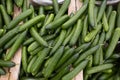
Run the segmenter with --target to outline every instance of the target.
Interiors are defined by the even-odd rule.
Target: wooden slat
[[[68,15],[72,14],[70,13],[75,13],[76,11],[75,0],[71,0],[71,2],[68,9]]]
[[[18,51],[17,51],[12,59],[12,61],[17,65],[14,67],[10,68],[10,72],[9,70],[10,74],[9,80],[17,80],[19,76],[20,67],[21,63],[21,48],[19,48]],[[14,18],[18,16],[21,12],[21,8],[18,8],[15,4],[14,7]],[[19,24],[23,24],[21,23],[23,22],[19,23]]]
[[[82,2],[79,1],[81,0],[76,0],[76,5],[75,3],[76,7],[76,11],[78,11],[82,6]],[[75,78],[75,80],[83,80],[83,71],[81,71]]]
[[[6,75],[1,76],[0,79],[1,80],[18,80],[20,70],[21,60],[21,48],[19,48],[17,52],[15,54],[11,61],[12,61],[17,65],[13,67],[9,69],[10,68],[6,68],[6,73],[7,71]],[[14,13],[13,18],[17,17],[21,12],[21,8],[18,8],[15,4],[14,6]],[[10,50],[8,49],[6,53]],[[19,23],[22,24],[22,23],[23,22]]]
[[[82,4],[83,3],[78,0],[71,0],[70,7],[69,5],[68,11],[68,15],[70,15],[70,13],[74,12],[72,13],[74,13],[81,8]],[[83,80],[83,71],[82,71],[72,80]]]

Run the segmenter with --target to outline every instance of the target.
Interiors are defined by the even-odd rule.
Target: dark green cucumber
[[[46,34],[46,28],[45,30],[46,26],[47,25],[51,22],[52,22],[54,18],[54,14],[50,14],[43,27],[41,28],[40,33],[42,35]]]
[[[32,51],[31,50],[30,55],[36,55],[39,51],[43,49],[43,47],[39,46],[41,47],[38,47]]]
[[[105,58],[106,59],[107,59],[112,55],[115,48],[120,37],[120,28],[116,28],[114,32],[110,43],[106,51]]]
[[[23,31],[25,32],[22,32],[15,42],[12,46],[5,58],[5,60],[9,60],[13,57],[15,53],[19,48],[23,41],[27,33],[27,31]]]
[[[112,11],[112,13],[111,13],[108,25],[109,25],[109,29],[107,33],[106,34],[106,40],[109,40],[111,38],[113,31],[115,27],[116,15],[117,15],[116,11]]]
[[[7,49],[11,47],[16,40],[18,38],[19,34],[15,36],[15,37],[5,44],[4,49]]]
[[[56,20],[60,18],[62,15],[63,17],[63,15],[67,10],[70,3],[70,0],[65,0],[65,1],[61,7],[56,15],[54,20]]]
[[[41,67],[42,64],[45,59],[45,58],[48,54],[50,50],[50,48],[44,48],[41,52],[40,50],[38,54],[40,54],[36,60],[35,64],[34,62],[32,69],[31,67],[32,70],[30,71],[34,72],[38,72],[38,71]]]
[[[95,45],[97,46],[93,47],[82,53],[74,64],[74,66],[77,66],[79,63],[80,62],[90,55],[94,53],[99,47],[99,45]]]
[[[57,64],[55,69],[56,69],[66,62],[74,53],[75,48],[74,50],[74,48],[69,48],[71,49],[66,50],[64,54],[61,58],[58,64]]]
[[[37,57],[37,55],[33,56],[28,64],[27,69],[27,73],[30,73],[31,71],[32,66],[35,61],[36,61]]]
[[[55,14],[57,14],[59,10],[59,5],[57,0],[52,0],[54,9]]]
[[[27,49],[24,45],[22,48],[22,66],[24,71],[27,72],[28,61],[27,60]]]
[[[14,0],[15,4],[19,7],[22,7],[23,3],[24,0]]]
[[[23,45],[27,45],[31,44],[34,40],[34,38],[30,37],[32,38],[28,38],[23,44]]]
[[[88,42],[94,38],[101,29],[102,28],[102,24],[100,24],[102,23],[98,24],[97,29],[92,30],[92,31],[85,36],[84,41],[87,42]]]
[[[37,48],[41,46],[35,41],[33,42],[29,45],[27,50],[29,51],[27,52],[32,52],[33,51]]]
[[[97,34],[91,45],[91,47],[92,47],[98,44],[99,38],[99,34]]]
[[[98,13],[97,22],[99,22],[101,20],[106,8],[107,0],[104,0],[101,5]]]
[[[29,9],[25,11],[12,20],[7,26],[7,29],[11,29],[15,27],[23,20],[32,14],[32,10],[30,9]]]
[[[22,10],[23,12],[27,10],[29,6],[28,5],[28,0],[24,0]]]
[[[80,63],[79,64],[76,68],[75,66],[75,69],[74,69],[69,73],[62,78],[62,80],[70,80],[74,78],[79,72],[85,68],[88,62],[88,60],[85,60]]]
[[[88,17],[89,21],[89,23],[93,28],[95,25],[94,16],[94,12],[95,0],[89,0],[88,15],[89,19]]]
[[[54,70],[55,68],[55,67],[60,59],[63,53],[64,49],[64,47],[62,45],[56,52],[51,59],[45,68],[43,72],[45,78],[51,77],[50,76]]]
[[[14,67],[15,65],[15,63],[11,61],[8,61],[0,60],[0,66],[5,67]]]
[[[46,29],[55,29],[59,27],[70,18],[69,17],[68,15],[63,15],[65,16],[61,16],[59,19],[55,20],[47,25],[46,24]]]
[[[66,30],[62,30],[61,32],[58,40],[52,49],[50,53],[50,55],[54,55],[53,54],[60,46],[65,38],[66,32]]]
[[[13,1],[11,0],[6,0],[7,12],[9,15],[13,15]]]
[[[115,66],[114,65],[110,63],[106,64],[104,64],[97,66],[92,67],[87,70],[87,74],[91,74],[103,71],[111,68]]]
[[[87,34],[88,30],[88,16],[86,16],[84,20],[84,22],[82,32],[82,44],[84,41],[84,39]]]
[[[101,45],[94,55],[93,64],[96,66],[100,64],[100,56],[102,53],[102,47]]]
[[[63,29],[67,29],[68,28],[76,22],[79,18],[85,11],[87,8],[88,3],[85,4],[79,9],[75,15],[63,24],[62,27]]]
[[[56,76],[49,80],[59,80],[65,75],[69,72],[70,68],[70,66],[67,66],[67,67],[63,69],[58,73],[57,74]]]
[[[20,26],[19,31],[20,32],[32,27],[34,25],[43,20],[44,20],[45,16],[46,15],[39,15],[35,17],[27,22]]]
[[[90,41],[89,43],[85,43],[75,49],[75,52],[82,52],[86,50],[86,49],[90,47],[91,43]]]
[[[80,18],[77,22],[76,29],[73,34],[71,38],[70,43],[69,42],[70,46],[71,46],[75,45],[78,39],[80,34],[81,34],[82,28],[82,20]]]
[[[59,72],[69,65],[70,65],[76,61],[79,56],[80,53],[77,53],[75,54],[69,58],[66,62],[57,69],[56,72]]]
[[[65,39],[63,42],[63,44],[64,46],[68,44],[72,36],[76,29],[76,25],[75,24],[71,32]],[[66,34],[67,36],[67,33]]]
[[[108,21],[105,13],[103,15],[102,21],[104,30],[107,32],[109,29]]]
[[[33,26],[30,30],[30,33],[39,44],[43,46],[48,47],[48,43],[43,39],[35,29]]]
[[[19,27],[17,25],[17,27],[9,31],[3,36],[0,38],[0,47],[1,47],[5,46],[3,45],[6,44],[6,42],[7,42],[17,34],[18,32]]]
[[[113,9],[113,6],[111,5],[110,4],[107,8],[106,15],[108,21],[109,19],[109,18]]]
[[[8,25],[10,23],[11,19],[9,15],[8,15],[4,6],[2,5],[0,5],[0,10],[3,17],[3,19],[5,23],[5,25]]]

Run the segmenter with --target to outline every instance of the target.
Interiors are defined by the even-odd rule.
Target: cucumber
[[[22,49],[22,66],[24,71],[27,72],[28,61],[27,60],[27,50],[25,46],[23,46]]]
[[[12,20],[7,26],[7,29],[11,29],[15,27],[23,20],[29,16],[33,13],[31,9],[29,9],[25,11]]]
[[[45,66],[43,73],[43,74],[45,78],[49,78],[53,71],[54,71],[55,67],[63,54],[64,48],[62,45],[56,52],[48,63],[47,66]]]
[[[15,36],[15,37],[5,44],[4,49],[8,49],[9,48],[13,45],[17,38],[18,38],[19,34]]]
[[[35,29],[33,26],[30,30],[30,33],[33,37],[39,44],[40,45],[47,47],[48,47],[48,43],[41,37]]]
[[[13,15],[13,1],[11,0],[6,0],[7,12],[9,15]]]
[[[85,60],[80,63],[79,64],[76,68],[75,66],[75,69],[74,69],[62,78],[62,80],[72,80],[79,72],[85,68],[88,62],[88,60]]]
[[[5,60],[11,60],[11,59],[15,54],[15,53],[19,48],[23,41],[27,33],[27,31],[23,31],[25,32],[22,32],[22,35],[21,33],[18,39],[17,37],[17,39],[13,45],[12,46],[8,53],[5,57]]]
[[[6,44],[6,42],[7,42],[17,34],[18,32],[19,27],[17,25],[17,27],[9,31],[3,36],[0,38],[0,47],[1,47],[5,46],[3,45]]]
[[[15,4],[19,7],[22,7],[23,3],[24,0],[14,0]]]
[[[10,23],[11,19],[9,15],[8,15],[6,11],[5,6],[1,5],[0,6],[0,10],[3,17],[3,18],[5,25],[8,25]]]
[[[27,68],[27,73],[30,73],[32,68],[33,63],[37,60],[37,55],[36,55],[34,56],[33,56],[31,60],[29,62]]]
[[[79,18],[85,11],[87,8],[88,3],[85,4],[79,9],[75,15],[63,24],[62,23],[62,28],[65,29],[66,29],[73,25]]]
[[[94,15],[94,10],[95,4],[95,0],[89,0],[88,15],[89,19],[88,17],[89,21],[89,23],[93,28],[95,26]]]
[[[46,15],[39,15],[35,17],[28,21],[22,25],[20,26],[19,31],[20,32],[32,27],[34,25],[43,20],[44,20],[45,16]]]
[[[62,65],[55,71],[58,72],[59,72],[69,65],[70,65],[76,61],[79,56],[80,53],[76,53],[76,54],[72,56]]]
[[[98,23],[101,19],[104,13],[106,8],[107,0],[104,0],[101,5],[98,13],[97,21]]]
[[[53,55],[56,50],[60,47],[62,43],[65,38],[66,32],[66,30],[62,30],[61,32],[58,40],[50,52],[50,56]]]
[[[54,9],[55,14],[57,14],[59,10],[59,5],[57,0],[52,0]]]
[[[120,28],[116,28],[114,32],[110,43],[106,51],[105,58],[106,59],[107,59],[112,55],[115,48],[120,37]]]
[[[75,52],[80,52],[78,51],[82,52],[86,50],[86,49],[90,47],[91,43],[90,41],[89,43],[80,44],[82,45],[80,46],[75,49]]]
[[[15,65],[15,63],[11,61],[8,61],[0,60],[0,66],[5,67],[14,67]]]
[[[60,18],[62,15],[63,17],[63,15],[67,10],[70,3],[70,0],[65,0],[65,1],[61,7],[56,15],[54,20],[56,20]]]
[[[59,19],[55,20],[47,25],[46,24],[46,29],[56,29],[57,28],[61,26],[59,25],[61,25],[69,19],[69,16],[67,15],[63,15],[65,16],[61,16]]]
[[[69,72],[70,66],[67,66],[67,67],[63,69],[58,73],[51,79],[49,80],[59,80],[65,75]]]
[[[41,67],[43,62],[45,59],[45,58],[48,54],[50,50],[50,48],[44,48],[41,52],[40,50],[38,54],[40,54],[36,60],[36,61],[33,65],[31,69],[33,69],[30,71],[34,72],[38,72],[38,71]]]
[[[69,48],[71,49],[66,50],[64,54],[61,58],[58,64],[57,64],[55,69],[59,68],[62,64],[63,64],[74,54],[74,50],[76,49],[73,48]]]
[[[87,42],[88,42],[94,38],[100,30],[101,30],[102,26],[101,24],[98,24],[97,29],[92,30],[92,31],[85,36],[84,41]]]
[[[71,46],[75,45],[81,33],[82,29],[82,20],[80,18],[77,22],[76,29],[73,34],[71,38],[69,45],[70,43],[70,47]]]
[[[106,40],[109,40],[111,38],[113,31],[115,27],[116,15],[117,15],[116,11],[112,11],[110,17],[108,25],[109,25],[109,29],[107,33],[106,34]]]
[[[80,62],[90,55],[94,53],[99,47],[99,45],[97,45],[93,47],[82,53],[74,64],[74,66],[77,66],[79,63]]]
[[[104,64],[97,66],[92,67],[87,70],[87,74],[91,74],[103,71],[114,67],[114,65],[110,63],[106,64]]]

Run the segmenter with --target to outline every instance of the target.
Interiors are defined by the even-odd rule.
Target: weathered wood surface
[[[68,15],[71,15],[69,14],[74,13],[80,9],[82,5],[82,1],[81,3],[80,0],[71,0],[71,2],[68,9]],[[72,80],[83,80],[83,71],[82,71]]]
[[[21,60],[21,48],[19,48],[17,52],[15,54],[11,61],[12,61],[17,65],[13,67],[9,69],[10,68],[7,68],[5,69],[7,73],[6,75],[0,76],[0,80],[18,80],[20,70]],[[20,14],[21,13],[21,9],[16,6],[15,4],[14,7],[14,13],[13,18],[14,18]],[[6,53],[10,50],[8,49]],[[22,24],[22,23],[23,22],[19,23]]]

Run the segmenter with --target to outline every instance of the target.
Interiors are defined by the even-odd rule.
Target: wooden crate
[[[16,66],[11,68],[10,69],[6,68],[5,69],[7,73],[6,75],[0,76],[0,80],[18,80],[19,75],[20,71],[21,61],[21,48],[19,48],[19,49],[16,53],[14,57],[13,56],[12,61],[16,63]],[[68,15],[70,15],[72,13],[76,13],[76,11],[80,9],[82,5],[82,1],[81,3],[80,0],[71,0],[71,2],[68,9]],[[21,9],[19,8],[15,5],[14,6],[14,13],[13,17],[15,18],[17,16],[21,13]],[[83,80],[83,71],[82,71],[72,80]],[[22,24],[22,23],[23,22],[19,23]],[[8,48],[7,52],[9,50]]]

